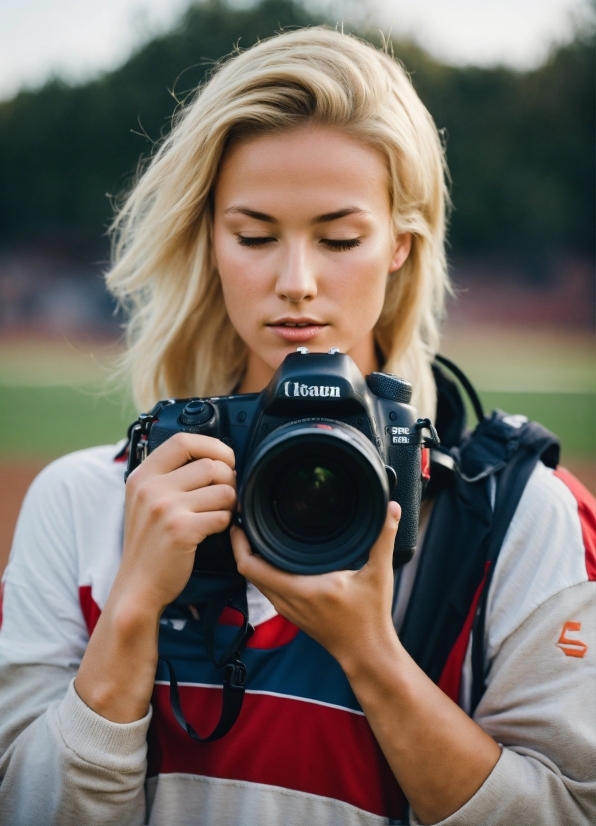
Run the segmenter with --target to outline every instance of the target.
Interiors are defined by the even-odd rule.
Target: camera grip
[[[231,574],[238,573],[232,549],[229,527],[222,532],[210,535],[201,543],[197,547],[193,569],[194,573],[212,574],[216,573]]]
[[[402,513],[394,547],[394,568],[407,563],[413,556],[417,542],[422,485],[421,472],[421,444],[416,444],[393,446],[389,447],[389,463],[395,470],[397,477],[397,484],[390,498],[398,502],[402,508]]]

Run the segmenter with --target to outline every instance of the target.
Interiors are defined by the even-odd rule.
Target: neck
[[[264,361],[255,351],[249,351],[246,372],[240,384],[238,393],[256,393],[262,391],[270,381],[277,368]],[[347,353],[353,360],[360,371],[364,376],[381,368],[377,354],[373,331],[355,344]]]

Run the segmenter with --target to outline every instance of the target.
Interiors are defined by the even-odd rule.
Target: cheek
[[[215,262],[220,277],[226,308],[232,324],[244,340],[254,325],[259,299],[263,293],[267,291],[262,274],[262,267],[258,267],[251,261],[246,259],[246,253],[234,239],[218,237],[217,232],[214,236],[214,246]]]
[[[357,327],[371,329],[376,322],[382,310],[384,302],[387,277],[386,262],[382,256],[375,257],[363,256],[361,260],[353,259],[350,266],[346,266],[335,284],[336,299],[338,304],[342,306],[342,315],[346,320],[350,319]]]

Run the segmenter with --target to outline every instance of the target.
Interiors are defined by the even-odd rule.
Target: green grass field
[[[97,392],[88,388],[66,387],[34,387],[0,386],[0,417],[3,422],[2,433],[0,440],[0,456],[14,458],[53,458],[68,452],[93,445],[115,443],[126,435],[127,426],[135,417],[134,410],[111,397],[102,396]]]
[[[98,444],[114,443],[125,436],[128,424],[136,417],[132,406],[122,404],[113,398],[99,395],[97,391],[73,387],[20,387],[0,385],[0,418],[3,424],[0,442],[0,456],[15,458],[52,458],[67,452]],[[522,413],[540,422],[560,436],[565,456],[588,458],[596,455],[596,394],[586,394],[491,392],[485,391],[480,394],[487,411],[497,407],[512,413]],[[470,414],[469,421],[473,424],[474,418]]]
[[[112,394],[102,392],[114,353],[113,347],[102,345],[27,342],[16,344],[0,343],[0,457],[15,459],[49,459],[70,451],[97,444],[114,443],[125,436],[127,426],[135,417],[135,409]],[[512,413],[522,413],[543,424],[561,437],[564,459],[596,460],[596,377],[591,337],[585,335],[500,331],[448,333],[443,351],[464,369],[478,388],[487,410],[497,407]]]

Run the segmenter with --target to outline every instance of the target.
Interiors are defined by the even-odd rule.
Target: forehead
[[[389,207],[389,178],[386,160],[381,151],[351,135],[338,129],[309,125],[278,133],[271,133],[234,143],[224,157],[220,166],[215,191],[216,211],[225,209],[237,201],[266,211],[265,206],[281,208],[285,205],[304,206],[309,203],[317,214],[336,208],[355,203],[365,208],[386,211]]]

